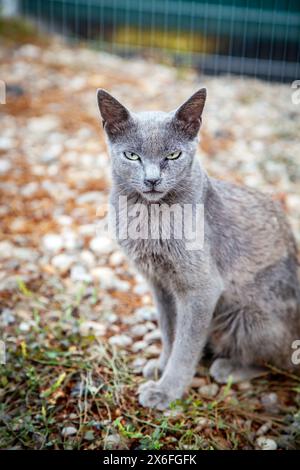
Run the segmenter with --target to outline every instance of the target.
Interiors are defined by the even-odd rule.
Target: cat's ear
[[[102,118],[103,126],[106,131],[108,135],[112,137],[118,134],[123,132],[130,119],[130,114],[128,110],[116,99],[106,91],[102,89],[97,89],[97,100],[100,112]]]
[[[202,114],[206,99],[206,88],[202,88],[194,94],[183,104],[179,107],[175,113],[174,119],[175,119],[176,126],[180,128],[188,137],[193,138],[196,136],[200,128],[202,120]]]

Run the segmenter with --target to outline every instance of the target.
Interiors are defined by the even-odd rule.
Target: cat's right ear
[[[200,128],[202,121],[202,114],[206,99],[207,92],[205,88],[202,88],[195,93],[183,104],[178,108],[175,114],[175,121],[176,127],[180,129],[184,134],[190,138],[195,138]]]
[[[102,119],[103,126],[109,137],[113,137],[118,134],[123,132],[130,119],[130,114],[128,110],[116,99],[106,91],[102,89],[97,89],[97,99],[98,105]]]

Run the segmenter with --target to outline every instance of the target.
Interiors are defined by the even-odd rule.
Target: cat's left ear
[[[176,126],[180,128],[188,137],[193,138],[196,136],[200,128],[202,120],[202,114],[204,107],[207,93],[206,88],[202,88],[194,94],[183,104],[179,107],[175,113],[174,119],[175,119]]]
[[[102,118],[103,126],[109,136],[112,137],[124,131],[125,127],[129,123],[130,119],[130,114],[128,110],[116,99],[106,91],[102,89],[97,89],[97,99],[98,105],[100,112]]]

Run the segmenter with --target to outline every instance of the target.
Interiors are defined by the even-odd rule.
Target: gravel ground
[[[288,85],[270,84],[248,79],[199,77],[193,72],[135,59],[130,61],[83,48],[71,48],[55,40],[45,47],[28,44],[0,47],[1,74],[8,86],[6,105],[0,105],[1,132],[0,139],[1,232],[0,237],[0,323],[7,352],[0,384],[2,430],[0,434],[0,448],[215,448],[299,448],[300,420],[297,414],[300,398],[299,379],[271,369],[268,377],[234,386],[220,387],[210,381],[205,367],[201,367],[187,398],[165,413],[142,410],[137,403],[136,388],[141,379],[140,371],[146,360],[159,354],[160,347],[156,313],[146,284],[129,264],[113,241],[97,225],[99,210],[105,209],[110,183],[109,161],[96,105],[95,92],[98,87],[106,88],[132,109],[174,109],[203,84],[209,90],[198,156],[209,174],[240,183],[271,193],[283,203],[297,239],[300,244],[300,106],[292,103],[292,90]]]

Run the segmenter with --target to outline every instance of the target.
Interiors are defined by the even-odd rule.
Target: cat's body
[[[195,156],[195,142],[205,98],[202,89],[175,113],[153,113],[130,116],[125,108],[103,91],[99,97],[100,110],[106,125],[113,162],[113,185],[111,200],[117,211],[117,225],[123,227],[136,204],[143,204],[150,217],[151,226],[158,225],[160,236],[156,238],[120,238],[119,243],[151,285],[160,316],[163,348],[159,361],[149,361],[144,374],[149,377],[157,367],[163,375],[158,382],[149,381],[140,388],[140,401],[142,405],[163,408],[175,399],[181,397],[192,378],[205,345],[209,344],[210,348],[218,359],[212,364],[211,373],[217,381],[226,382],[230,373],[234,380],[250,378],[261,371],[257,367],[269,362],[279,367],[291,368],[291,343],[300,337],[300,294],[296,245],[282,210],[278,204],[259,192],[207,177]],[[201,249],[188,250],[185,237],[178,239],[172,234],[167,240],[162,235],[165,231],[164,223],[171,222],[150,211],[154,204],[158,208],[164,205],[204,205],[204,243]],[[143,155],[139,159],[127,163],[121,153],[128,150],[134,155]],[[171,150],[179,162],[168,162],[160,157]],[[127,196],[127,211],[119,210],[119,197]],[[150,180],[153,193],[147,193]],[[177,220],[171,218],[172,230]],[[156,194],[155,187],[161,189],[161,193]],[[182,152],[173,152],[177,147]],[[113,116],[108,110],[113,109]]]

